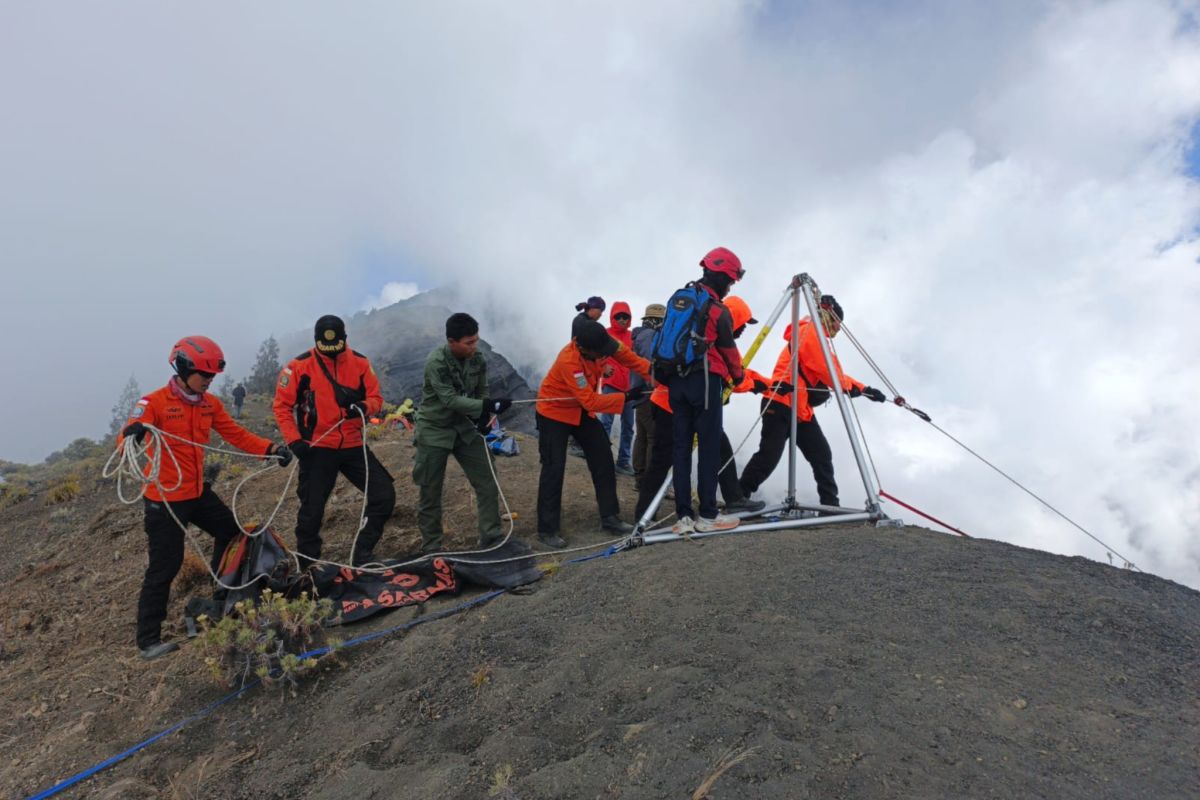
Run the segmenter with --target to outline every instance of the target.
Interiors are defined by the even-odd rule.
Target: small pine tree
[[[281,367],[279,359],[279,345],[273,335],[268,337],[260,346],[252,372],[245,382],[246,391],[251,394],[268,394],[272,392]]]
[[[123,390],[119,399],[112,409],[112,417],[110,423],[109,435],[115,436],[124,426],[124,424],[138,401],[142,396],[138,383],[132,373]]]

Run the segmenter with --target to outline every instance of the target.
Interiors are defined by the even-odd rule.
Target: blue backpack
[[[686,375],[702,361],[708,348],[705,331],[712,299],[709,293],[693,282],[674,292],[666,305],[667,309],[665,318],[653,341],[651,358],[656,381],[665,382],[675,375]]]

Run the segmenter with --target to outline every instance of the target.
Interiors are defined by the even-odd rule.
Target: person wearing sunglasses
[[[635,401],[630,401],[623,406],[619,414],[621,430],[615,467],[615,473],[632,476],[634,472],[631,466],[631,453],[635,428]],[[631,329],[632,316],[629,304],[623,301],[618,301],[613,304],[607,333],[629,350],[633,351],[633,339]],[[607,365],[611,368],[601,390],[605,394],[621,392],[626,393],[631,387],[631,372],[629,368],[615,361],[609,361]],[[611,437],[613,424],[618,415],[605,413],[597,416],[607,436]]]
[[[226,364],[221,348],[206,336],[189,336],[179,340],[171,350],[169,361],[175,373],[165,386],[138,400],[116,442],[119,448],[129,437],[141,443],[150,425],[167,435],[153,437],[147,448],[146,474],[149,478],[154,460],[159,462],[158,480],[147,483],[144,494],[144,528],[148,538],[148,562],[138,602],[136,642],[143,660],[156,658],[178,649],[177,642],[162,642],[161,627],[167,612],[171,584],[183,563],[186,525],[193,524],[213,537],[214,547],[210,565],[215,574],[227,545],[241,532],[233,514],[204,478],[205,450],[198,446],[208,443],[214,430],[232,446],[263,458],[276,457],[281,465],[289,464],[293,455],[285,445],[277,445],[245,429],[230,416],[220,399],[208,392],[216,375],[224,371]],[[160,445],[165,452],[155,453]]]

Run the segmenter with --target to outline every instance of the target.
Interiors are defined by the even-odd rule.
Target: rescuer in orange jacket
[[[777,361],[771,383],[779,388],[764,395],[759,450],[751,457],[740,478],[742,490],[749,497],[769,476],[778,464],[790,438],[790,410],[794,404],[797,421],[797,446],[810,465],[816,482],[820,505],[839,506],[839,500],[831,449],[813,413],[813,405],[819,405],[829,398],[833,380],[826,365],[816,329],[808,316],[798,324],[799,373],[806,391],[793,391],[791,370],[793,361],[791,353],[792,330],[790,324],[784,334],[786,344]],[[841,329],[844,310],[832,295],[824,295],[820,301],[820,314],[827,336],[832,339]],[[852,397],[865,396],[872,401],[883,402],[886,398],[880,390],[869,387],[843,373],[835,355],[834,362],[840,386]]]
[[[585,319],[576,325],[574,338],[560,353],[540,385],[536,409],[541,467],[538,495],[538,537],[545,544],[558,549],[567,545],[560,535],[562,487],[565,469],[568,439],[573,436],[583,449],[594,486],[602,529],[622,534],[630,532],[632,527],[620,519],[613,459],[609,440],[595,415],[599,413],[619,413],[628,396],[622,392],[603,394],[597,390],[606,357],[650,380],[650,363],[612,338],[599,323]]]
[[[667,387],[661,384],[653,390],[650,398],[651,414],[650,424],[654,426],[651,449],[646,468],[638,481],[638,496],[634,519],[640,519],[659,490],[672,466],[674,441],[673,421]],[[765,506],[765,502],[750,500],[742,491],[738,480],[736,464],[733,459],[733,450],[727,435],[722,429],[720,456],[721,468],[718,474],[718,483],[727,513],[752,512],[761,510]],[[757,323],[747,303],[741,297],[729,296],[723,301],[731,316],[734,341],[740,337],[748,325]],[[735,393],[751,392],[759,394],[769,388],[766,378],[749,368],[744,368],[743,380],[730,390]]]
[[[357,566],[375,561],[373,551],[394,508],[395,492],[392,476],[364,443],[364,419],[378,414],[384,404],[378,380],[366,356],[348,348],[344,322],[334,315],[320,317],[314,328],[315,347],[290,361],[279,375],[273,405],[274,415],[284,438],[299,460],[299,479],[297,491],[300,502],[295,532],[302,567],[321,556],[322,541],[320,535],[326,503],[340,472],[361,492],[366,487],[366,522],[359,534],[350,562]]]
[[[207,393],[213,378],[226,367],[221,349],[208,337],[192,336],[180,340],[172,349],[169,360],[176,374],[165,386],[139,399],[117,441],[119,447],[130,437],[140,442],[152,426],[165,434],[147,445],[147,454],[153,458],[159,441],[163,447],[157,483],[147,484],[144,494],[144,526],[148,539],[148,562],[138,603],[136,643],[143,658],[152,659],[178,649],[177,643],[161,641],[161,626],[166,615],[171,584],[184,558],[185,530],[180,525],[194,524],[214,537],[214,551],[210,563],[215,574],[227,545],[241,532],[232,512],[203,480],[205,451],[199,445],[207,444],[214,429],[229,444],[248,453],[277,458],[284,466],[293,458],[287,447],[279,446],[246,430],[233,420],[217,397]],[[147,462],[146,473],[149,478],[152,462]]]

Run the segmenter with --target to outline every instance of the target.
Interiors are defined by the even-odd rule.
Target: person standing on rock
[[[207,393],[216,374],[223,372],[226,364],[220,346],[205,336],[185,336],[172,349],[169,362],[176,373],[165,386],[138,400],[116,442],[120,448],[128,437],[140,442],[152,426],[166,434],[150,443],[146,452],[153,460],[155,447],[162,446],[157,480],[146,485],[144,496],[144,528],[148,538],[148,561],[138,602],[136,642],[142,659],[153,659],[178,649],[178,643],[161,641],[161,625],[166,616],[171,584],[183,563],[186,525],[193,524],[213,536],[214,546],[210,567],[215,575],[227,545],[241,532],[232,512],[203,479],[205,451],[198,446],[207,444],[214,429],[231,445],[248,453],[275,458],[285,467],[293,457],[288,448],[251,433],[232,419],[217,396]],[[152,462],[147,462],[146,471],[149,477]]]
[[[784,333],[786,344],[777,361],[772,378],[774,390],[766,393],[762,401],[762,425],[758,450],[749,460],[740,478],[741,488],[748,498],[776,468],[790,439],[790,409],[794,406],[797,419],[797,447],[811,467],[816,483],[820,505],[839,506],[838,488],[835,480],[832,452],[814,414],[813,407],[829,399],[832,382],[815,327],[807,315],[798,324],[799,376],[806,386],[795,392],[791,386],[793,357],[791,352],[792,326],[788,326]],[[819,312],[826,335],[831,339],[840,331],[844,310],[831,294],[820,297]],[[886,399],[882,391],[865,385],[844,373],[835,354],[833,358],[840,385],[852,398],[864,396],[876,403]]]
[[[232,391],[232,396],[234,401],[235,413],[235,417],[240,420],[242,415],[242,410],[246,394],[246,389],[240,381]]]
[[[634,471],[630,463],[635,423],[635,408],[631,402],[626,402],[619,415],[621,430],[615,466],[615,471],[620,474],[633,475]],[[609,335],[629,350],[633,350],[633,338],[630,329],[632,318],[630,306],[625,301],[616,301],[613,306],[610,316],[610,325],[607,330]],[[618,362],[610,361],[608,365],[611,369],[608,373],[601,393],[627,393],[630,388],[631,373],[629,369]],[[616,414],[599,414],[598,418],[607,436],[611,438],[612,428]]]
[[[610,358],[650,381],[649,363],[612,338],[598,322],[588,320],[578,326],[576,336],[562,349],[539,387],[536,418],[539,434],[540,473],[537,506],[538,538],[550,547],[561,548],[567,545],[560,534],[562,494],[568,439],[573,436],[582,446],[592,479],[599,510],[601,527],[610,532],[626,534],[633,528],[621,520],[612,452],[609,440],[596,417],[597,413],[618,413],[628,399],[624,392],[605,394],[598,391],[604,360]]]
[[[740,524],[737,518],[719,514],[716,499],[723,427],[722,394],[725,386],[740,384],[744,377],[742,358],[733,337],[733,325],[730,311],[722,302],[732,286],[745,275],[738,256],[727,248],[719,247],[710,251],[699,263],[702,269],[702,277],[672,295],[659,346],[671,349],[680,356],[667,380],[673,427],[673,474],[677,520],[672,531],[686,535],[693,531],[705,532],[729,530]],[[693,509],[691,487],[693,437],[697,440],[697,489],[699,500],[698,516]],[[664,341],[671,335],[681,337],[674,341]]]
[[[415,442],[417,450],[413,470],[413,481],[420,488],[417,513],[424,554],[440,551],[443,546],[443,487],[447,461],[452,454],[473,488],[477,500],[479,548],[487,548],[503,539],[499,507],[499,492],[485,439],[493,416],[501,414],[511,406],[510,398],[489,398],[486,360],[478,350],[480,338],[478,322],[467,313],[454,313],[445,322],[446,343],[431,352],[425,363],[422,397],[417,415]]]
[[[646,470],[647,456],[653,444],[653,427],[651,419],[651,405],[643,399],[635,402],[635,433],[631,459],[631,466],[635,476],[639,476]],[[642,324],[632,332],[633,343],[632,348],[637,355],[648,360],[652,359],[653,343],[655,332],[659,329],[666,314],[665,305],[655,303],[647,306],[642,319]],[[630,390],[644,390],[648,385],[637,373],[631,373],[630,378]]]
[[[652,444],[646,468],[638,482],[638,496],[634,517],[640,520],[661,487],[672,467],[674,448],[673,420],[667,387],[661,384],[654,391],[647,406],[651,408]],[[756,512],[765,508],[765,502],[750,500],[741,490],[732,446],[726,434],[722,430],[720,444],[720,469],[718,475],[718,483],[727,513]],[[747,303],[739,297],[729,296],[723,300],[731,315],[734,341],[740,338],[748,325],[757,323]],[[730,390],[735,393],[749,392],[760,394],[770,388],[764,376],[746,367],[745,374],[741,383]]]
[[[395,507],[393,478],[364,442],[365,420],[378,413],[384,404],[378,380],[366,356],[348,348],[344,322],[334,315],[321,316],[314,328],[315,347],[291,360],[279,374],[272,407],[280,431],[299,460],[298,495],[300,502],[295,531],[301,566],[306,567],[322,556],[321,530],[326,504],[340,473],[360,491],[367,491],[365,520],[349,558],[354,566],[375,562],[374,550]]]

